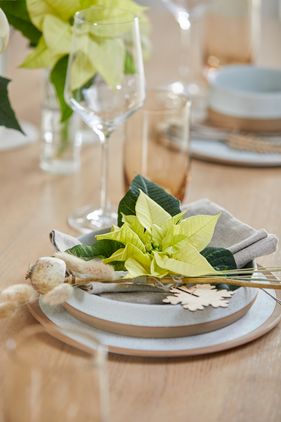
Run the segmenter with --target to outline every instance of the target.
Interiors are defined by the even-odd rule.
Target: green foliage
[[[228,249],[222,248],[206,247],[201,253],[216,270],[225,270],[236,269],[237,267],[236,263],[234,259],[233,255]]]
[[[180,213],[180,202],[176,198],[169,194],[162,188],[142,176],[138,175],[133,180],[128,191],[125,195],[121,200],[119,204],[118,211],[118,226],[120,227],[123,223],[122,219],[122,215],[135,215],[135,208],[137,200],[141,191],[143,192],[157,203],[161,207],[171,215],[173,216]]]
[[[11,107],[8,94],[8,85],[10,81],[10,80],[0,76],[0,126],[4,126],[8,128],[14,129],[24,133],[18,121],[12,108]]]
[[[110,10],[110,16],[104,16],[104,20],[113,16],[116,8],[124,9],[129,14],[133,13],[139,15],[145,24],[146,20],[144,13],[146,9],[131,0],[24,0],[20,1],[0,0],[0,6],[6,14],[10,24],[20,31],[30,42],[31,46],[35,47],[24,60],[22,67],[31,68],[46,68],[51,70],[51,80],[55,87],[61,108],[62,121],[66,120],[71,114],[70,109],[65,103],[63,96],[65,81],[66,69],[65,65],[70,51],[73,19],[75,12],[93,6],[99,6]],[[120,82],[124,74],[133,73],[135,69],[132,56],[125,52],[125,46],[121,39],[114,38],[112,33],[89,33],[84,37],[85,44],[76,60],[76,71],[71,76],[72,87],[76,90],[82,87],[98,71],[110,86],[115,86]],[[91,45],[91,51],[85,51],[85,45]]]
[[[141,190],[135,203],[135,215],[123,216],[123,225],[119,227],[114,227],[110,232],[96,236],[97,241],[103,239],[119,241],[124,245],[103,262],[108,263],[119,261],[123,262],[129,277],[137,277],[143,275],[151,275],[157,277],[162,277],[168,274],[190,276],[196,276],[215,273],[214,269],[200,252],[200,248],[209,242],[213,235],[216,222],[219,216],[201,216],[191,217],[192,224],[187,225],[188,219],[183,219],[183,212],[173,216],[168,212]],[[170,195],[161,189],[161,197]],[[143,182],[139,175],[138,182]]]
[[[26,5],[26,1],[18,1],[4,0],[0,0],[0,7],[5,13],[10,24],[16,29],[22,33],[24,37],[28,39],[32,47],[38,44],[41,34],[40,32],[32,23],[29,16]]]
[[[103,258],[104,263],[113,265],[116,270],[127,270],[128,276],[133,278],[145,275],[157,277],[171,276],[176,275],[190,277],[206,275],[215,275],[222,270],[236,269],[236,264],[231,252],[227,249],[208,247],[213,235],[220,214],[214,215],[200,215],[184,218],[184,212],[180,212],[178,201],[161,188],[140,176],[136,176],[130,187],[131,196],[125,195],[127,202],[122,199],[119,205],[119,209],[122,225],[118,226],[113,226],[109,232],[96,235],[95,242],[92,246],[80,245],[66,251],[84,259],[91,259],[95,257]],[[158,198],[165,205],[166,210],[148,195]]]
[[[94,258],[107,258],[113,254],[113,253],[125,245],[121,243],[116,241],[106,240],[101,240],[96,242],[92,245],[78,245],[71,248],[66,251],[71,254],[84,259],[85,260],[90,260]]]
[[[63,122],[67,120],[72,114],[73,112],[71,108],[69,107],[65,101],[64,96],[64,83],[66,75],[67,67],[67,60],[68,60],[67,56],[63,56],[57,63],[54,67],[50,75],[50,79],[55,89],[57,97],[58,98],[61,110],[61,121]]]

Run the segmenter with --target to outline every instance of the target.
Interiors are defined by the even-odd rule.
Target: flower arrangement
[[[65,121],[72,115],[72,110],[66,103],[64,97],[64,88],[68,58],[71,46],[73,15],[78,11],[93,6],[107,7],[113,12],[117,7],[140,16],[145,22],[144,8],[137,4],[132,0],[26,0],[14,2],[2,0],[0,5],[5,12],[10,23],[15,29],[19,30],[28,41],[32,49],[20,66],[31,69],[42,68],[49,70],[49,78],[54,87],[61,111],[61,122]],[[94,51],[98,50],[98,54],[94,54],[92,59],[85,64],[83,74],[76,75],[75,88],[80,88],[94,75],[97,69],[102,76],[110,82],[114,77],[114,67],[108,65],[109,59],[111,64],[122,60],[121,68],[124,73],[132,71],[132,63],[128,54],[120,56],[120,49],[115,48],[114,40],[96,34],[94,39],[89,40],[93,46]],[[109,17],[104,15],[105,20]]]
[[[23,132],[13,110],[10,103],[8,93],[8,85],[10,80],[0,75],[0,126],[5,126],[5,127],[17,130],[23,133]],[[7,48],[9,37],[10,30],[9,29],[9,24],[5,14],[0,7],[0,54]]]
[[[208,305],[226,307],[228,303],[226,299],[231,298],[233,291],[240,286],[249,287],[281,289],[281,280],[270,276],[263,280],[255,273],[255,268],[237,268],[232,254],[228,249],[209,247],[210,242],[220,215],[198,215],[185,218],[178,200],[157,185],[138,175],[133,181],[129,190],[120,202],[118,210],[118,224],[103,234],[97,234],[92,245],[79,244],[63,252],[57,252],[51,257],[40,257],[28,272],[26,277],[32,284],[20,284],[11,286],[0,293],[0,317],[10,316],[17,307],[33,301],[40,295],[46,304],[55,305],[63,303],[69,299],[76,287],[87,289],[91,282],[154,285],[161,286],[171,294],[166,297],[164,303],[176,304],[180,303],[183,307],[193,311],[203,308]],[[280,268],[259,269],[259,273],[280,272]]]

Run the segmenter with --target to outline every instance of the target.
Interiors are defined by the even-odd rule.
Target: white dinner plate
[[[231,148],[222,142],[213,140],[192,139],[191,144],[191,153],[192,157],[200,160],[242,166],[265,167],[272,167],[281,166],[281,154],[273,153],[260,153],[240,150]]]

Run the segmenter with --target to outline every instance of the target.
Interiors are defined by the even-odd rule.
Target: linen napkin
[[[185,216],[189,216],[201,214],[210,215],[221,213],[210,246],[227,248],[232,252],[238,268],[241,268],[251,261],[259,257],[273,253],[277,249],[278,241],[276,236],[268,233],[265,229],[256,229],[236,219],[233,215],[223,208],[207,199],[203,199],[189,204]],[[117,283],[100,283],[96,282],[91,284],[91,293],[100,295],[111,299],[139,303],[160,304],[167,295],[165,287],[155,287],[135,284],[133,285],[121,286]],[[56,250],[63,251],[81,243],[78,239],[67,234],[54,230],[50,234],[50,239]],[[83,237],[83,243],[89,245],[95,242],[95,233],[89,233]],[[100,230],[99,233],[107,232],[109,230]]]

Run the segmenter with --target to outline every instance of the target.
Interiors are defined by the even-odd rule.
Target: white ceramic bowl
[[[229,116],[247,119],[281,119],[281,70],[275,69],[261,68],[253,66],[236,66],[227,66],[211,74],[209,78],[209,84],[210,88],[209,95],[209,108],[214,111]]]

